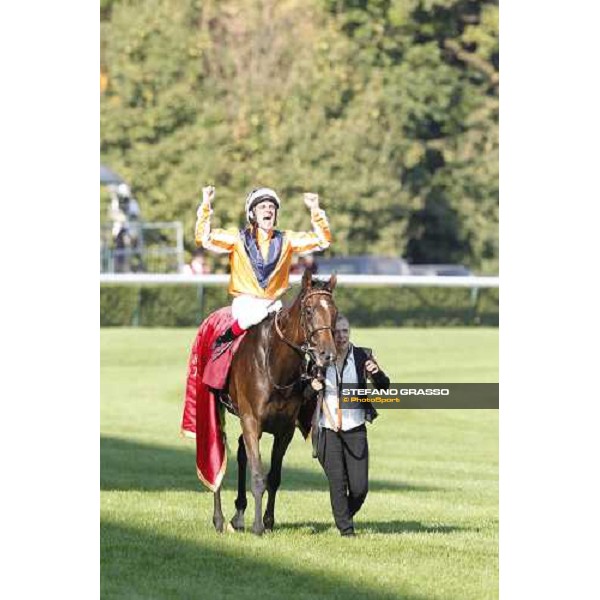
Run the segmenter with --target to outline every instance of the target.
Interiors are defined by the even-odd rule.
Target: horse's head
[[[326,367],[336,359],[336,349],[334,337],[334,333],[337,314],[337,309],[333,297],[333,291],[337,281],[336,274],[332,275],[328,281],[313,280],[310,270],[305,270],[302,280],[302,288],[300,296],[301,308],[301,319],[307,343],[315,361],[317,367],[321,368]]]

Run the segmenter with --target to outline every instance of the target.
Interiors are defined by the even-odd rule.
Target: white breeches
[[[238,322],[243,329],[247,329],[251,326],[257,324],[263,320],[272,312],[277,312],[282,309],[282,304],[280,300],[273,300],[255,297],[248,295],[241,295],[234,298],[231,307],[233,316]]]

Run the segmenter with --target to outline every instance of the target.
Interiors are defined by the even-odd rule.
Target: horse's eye
[[[311,307],[307,307],[306,312],[309,317],[312,313],[313,312]]]

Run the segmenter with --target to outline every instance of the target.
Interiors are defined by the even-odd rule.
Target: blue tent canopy
[[[105,166],[101,164],[100,167],[100,183],[103,185],[109,185],[113,184],[117,185],[125,181],[117,174]]]

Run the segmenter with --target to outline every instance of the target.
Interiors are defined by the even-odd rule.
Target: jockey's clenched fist
[[[202,202],[210,205],[214,199],[215,195],[215,187],[213,186],[207,186],[202,188]]]
[[[319,208],[319,195],[315,193],[304,193],[304,201],[306,206],[311,210]]]

